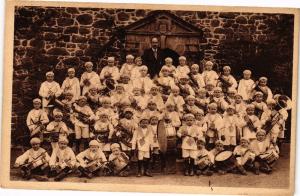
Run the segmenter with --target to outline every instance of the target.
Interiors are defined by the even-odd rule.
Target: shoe
[[[187,170],[185,170],[184,175],[187,176],[189,175],[189,171]]]
[[[194,176],[194,170],[191,170],[189,174],[190,176]]]
[[[93,176],[93,174],[91,173],[89,173],[85,176],[89,179],[91,179]]]
[[[142,175],[140,171],[139,171],[137,175],[137,177],[141,177]]]
[[[202,174],[201,170],[196,170],[196,175],[198,176]],[[203,173],[204,175],[204,172]]]
[[[36,175],[32,177],[38,181],[40,181],[44,182],[49,180],[48,177]]]
[[[153,177],[151,173],[147,171],[145,171],[144,175],[149,177]]]
[[[208,176],[212,176],[213,174],[213,172],[209,170],[208,171],[204,171],[203,174],[203,175]]]

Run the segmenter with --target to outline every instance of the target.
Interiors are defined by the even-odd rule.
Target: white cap
[[[36,144],[40,144],[41,142],[42,141],[38,138],[35,137],[31,139],[30,142],[31,145]]]
[[[180,55],[179,60],[186,60],[186,57],[185,56],[181,56]]]
[[[95,146],[99,147],[99,142],[96,140],[92,140],[89,142],[89,146]]]
[[[165,62],[173,62],[173,59],[169,57],[167,57],[166,59],[165,57]]]
[[[126,59],[134,59],[134,56],[130,54],[128,54],[127,56],[126,54]]]
[[[197,64],[193,64],[192,63],[191,68],[199,68],[199,65]]]
[[[223,68],[224,72],[226,70],[230,70],[232,69],[228,66],[224,66]]]
[[[46,76],[54,76],[54,73],[51,71],[50,71],[46,73]]]
[[[259,81],[267,81],[268,80],[267,77],[261,77],[260,76]]]
[[[109,57],[108,56],[107,61],[114,61],[115,59],[115,57]]]
[[[195,96],[191,95],[188,95],[186,98],[186,100],[195,100],[196,99]]]
[[[33,103],[41,103],[41,99],[37,98],[36,97],[33,101]]]
[[[255,109],[255,105],[253,104],[248,104],[246,107],[246,109]]]
[[[91,62],[87,62],[83,65],[86,67],[87,66],[92,66],[93,68],[93,63]]]
[[[213,102],[214,103],[210,103],[208,106],[208,108],[217,108],[217,104]]]
[[[68,72],[75,72],[75,69],[74,68],[70,68],[69,67]]]
[[[53,116],[63,116],[63,113],[59,110],[53,110]]]
[[[110,147],[111,149],[112,150],[118,148],[120,149],[120,145],[117,143],[113,143],[113,145],[112,143]]]
[[[205,64],[205,66],[213,66],[213,62],[209,61],[208,60]]]
[[[244,69],[243,74],[250,74],[253,73],[249,70],[245,70]]]
[[[189,113],[187,115],[186,113],[183,117],[184,119],[191,118],[195,118],[195,116],[193,114]]]

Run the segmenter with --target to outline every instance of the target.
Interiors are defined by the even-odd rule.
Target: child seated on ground
[[[32,148],[28,150],[23,154],[16,159],[14,167],[19,168],[21,169],[22,175],[24,179],[28,180],[32,177],[33,177],[39,181],[48,181],[48,177],[43,177],[49,170],[49,162],[50,158],[46,150],[40,147],[41,140],[38,138],[32,138],[30,141]]]

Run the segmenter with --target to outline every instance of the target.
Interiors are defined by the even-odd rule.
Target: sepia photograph
[[[2,144],[2,185],[13,188],[17,188],[60,189],[124,191],[191,193],[258,193],[291,194],[294,190],[297,81],[298,45],[298,9],[233,8],[201,6],[167,6],[134,4],[97,4],[34,2],[12,2],[8,6],[7,16],[12,16],[6,26],[6,53],[4,79],[3,123]]]

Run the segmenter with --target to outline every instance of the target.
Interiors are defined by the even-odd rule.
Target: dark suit
[[[142,57],[143,64],[147,66],[148,68],[148,72],[152,78],[156,75],[158,75],[164,63],[164,59],[163,50],[159,48],[157,48],[157,58],[155,58],[154,52],[152,48],[148,48],[150,49],[146,49],[143,54]]]

